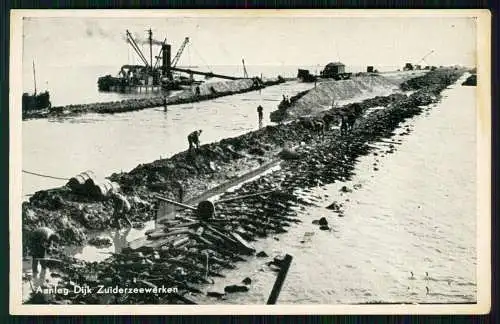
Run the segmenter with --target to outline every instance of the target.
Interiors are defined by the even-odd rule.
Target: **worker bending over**
[[[38,264],[40,260],[45,258],[47,250],[52,246],[52,242],[57,242],[59,239],[58,235],[51,229],[47,227],[40,227],[33,231],[30,236],[29,245],[32,257],[32,273],[34,274],[38,273]],[[43,270],[45,267],[45,263],[40,262]]]
[[[257,108],[257,109],[258,114],[259,126],[262,126],[263,116],[263,108],[260,104]]]
[[[132,224],[127,215],[131,211],[131,206],[126,197],[117,192],[114,192],[110,195],[113,202],[114,211],[113,216],[113,220],[112,227],[120,228],[120,220],[124,219],[131,228]]]
[[[201,129],[193,132],[188,135],[189,150],[191,153],[192,148],[195,147],[197,148],[195,149],[199,149],[200,142],[199,139],[200,134],[201,136],[202,131]]]

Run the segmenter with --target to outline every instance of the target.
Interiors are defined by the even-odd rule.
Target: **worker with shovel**
[[[196,149],[199,149],[200,142],[199,139],[200,134],[201,136],[202,131],[201,129],[193,132],[188,135],[189,151],[190,152],[192,151],[193,147],[196,147]]]
[[[258,115],[259,127],[262,127],[263,115],[263,108],[260,104],[257,108]]]
[[[114,208],[113,218],[113,222],[112,226],[120,229],[120,220],[122,219],[126,221],[131,228],[132,224],[128,218],[126,214],[130,212],[131,206],[126,197],[115,191],[112,191],[111,198],[113,202]]]
[[[32,258],[32,271],[33,275],[38,273],[38,265],[39,261],[43,270],[46,266],[42,259],[46,258],[46,251],[51,248],[52,242],[56,242],[59,241],[59,236],[51,229],[47,227],[40,227],[33,231],[30,236],[29,243],[29,247],[31,252]]]

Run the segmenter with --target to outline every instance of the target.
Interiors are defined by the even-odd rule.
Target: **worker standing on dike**
[[[259,128],[262,127],[263,115],[263,108],[260,104],[257,108],[258,115],[259,127]]]
[[[60,241],[58,235],[51,229],[47,227],[40,227],[33,231],[30,236],[29,241],[29,247],[31,252],[32,258],[32,273],[34,274],[38,273],[38,264],[40,260],[46,257],[46,252],[51,246],[53,241],[54,242]],[[41,262],[42,269],[45,269],[45,264]]]
[[[199,140],[199,136],[200,136],[202,132],[201,128],[200,130],[197,130],[189,134],[187,138],[188,139],[189,147],[189,152],[191,152],[194,146],[197,149],[199,149],[200,142]]]

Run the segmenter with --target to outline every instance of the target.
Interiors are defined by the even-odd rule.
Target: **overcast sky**
[[[191,38],[191,47],[183,55],[179,65],[240,65],[243,57],[248,65],[323,65],[331,61],[339,60],[348,65],[394,66],[410,62],[418,63],[428,52],[435,50],[425,61],[430,65],[446,65],[459,64],[471,66],[475,64],[476,38],[476,26],[473,18],[459,18],[447,16],[435,17],[395,17],[373,18],[344,16],[323,18],[294,17],[186,18],[145,18],[139,19],[105,18],[29,18],[24,20],[23,36],[24,60],[30,64],[32,59],[36,59],[37,63],[49,66],[82,65],[122,65],[130,62],[131,48],[124,40],[125,30],[129,29],[138,38],[147,39],[147,28],[152,28],[155,39],[162,41],[166,36],[173,47],[173,56],[186,36]],[[149,58],[149,50],[144,46],[145,56]],[[152,53],[157,54],[157,46]]]

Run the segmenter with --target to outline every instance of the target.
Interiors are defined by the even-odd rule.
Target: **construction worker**
[[[197,148],[195,149],[199,149],[199,143],[200,145],[199,136],[201,135],[202,131],[201,129],[193,132],[188,135],[189,150],[191,153],[192,148],[195,147]]]
[[[40,227],[33,231],[30,236],[29,243],[29,247],[31,252],[32,258],[32,273],[34,274],[38,273],[38,264],[40,260],[46,257],[46,252],[51,246],[53,242],[57,242],[59,239],[58,235],[51,229],[47,227]],[[42,269],[45,269],[45,263],[41,262]]]
[[[345,135],[347,135],[348,129],[348,118],[344,113],[342,114],[341,115],[341,122],[340,131],[342,136]]]
[[[120,220],[122,219],[126,221],[131,228],[132,226],[132,222],[128,219],[127,214],[131,211],[131,206],[126,197],[115,191],[111,194],[111,198],[113,202],[114,209],[113,218],[113,222],[112,226],[120,229]]]
[[[263,108],[260,104],[257,108],[258,116],[259,123],[260,127],[262,125],[263,115]]]
[[[178,202],[182,203],[184,198],[184,190],[182,184],[178,181],[174,181],[173,186],[177,189],[178,195]]]

